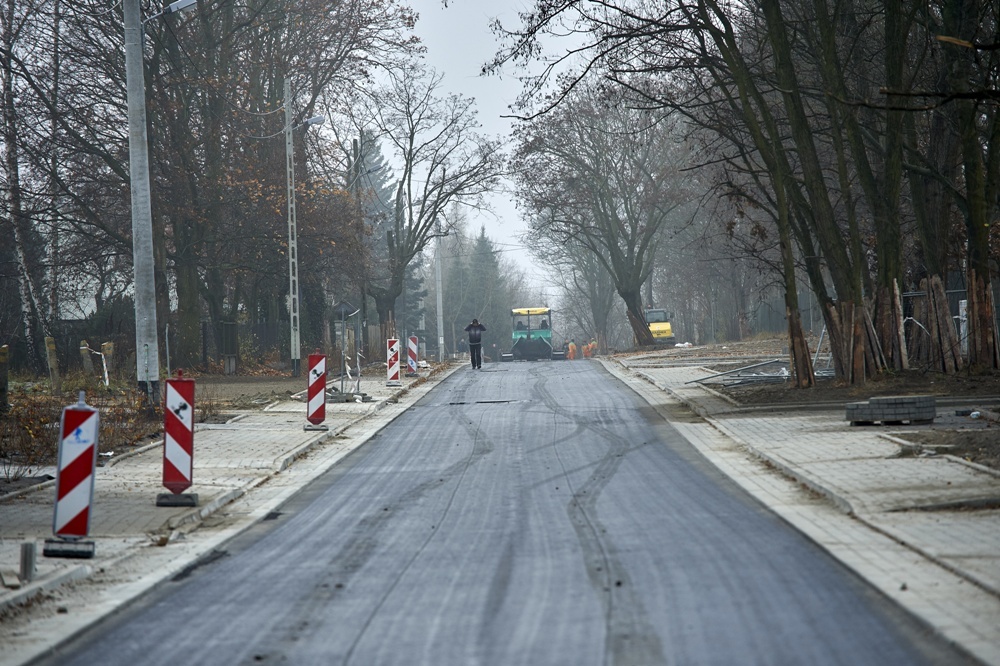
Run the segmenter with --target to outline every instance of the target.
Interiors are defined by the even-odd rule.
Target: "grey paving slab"
[[[1000,511],[994,510],[979,511],[937,511],[933,512],[913,511],[899,512],[880,521],[880,526],[889,534],[903,543],[920,543],[923,550],[935,559],[966,575],[986,588],[1000,591],[1000,563],[993,548],[997,545],[994,536],[1000,517]]]

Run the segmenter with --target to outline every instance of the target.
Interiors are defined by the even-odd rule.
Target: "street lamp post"
[[[285,130],[288,222],[289,296],[290,332],[290,355],[293,377],[300,376],[301,357],[299,291],[298,282],[297,235],[296,210],[295,205],[294,152],[291,95],[290,81],[286,77],[284,86]],[[301,125],[321,124],[325,120],[323,116],[317,116],[306,120]]]
[[[444,362],[444,340],[443,317],[442,276],[442,270],[441,266],[442,258],[441,256],[442,250],[441,236],[439,232],[436,243],[435,264],[436,290],[437,326],[438,338],[438,362]]]
[[[159,364],[152,228],[143,64],[143,28],[139,0],[123,0],[124,35],[129,136],[129,149],[133,251],[135,323],[136,329],[136,363],[138,388],[152,404],[159,404]],[[182,10],[192,5],[196,0],[178,0],[151,18]]]

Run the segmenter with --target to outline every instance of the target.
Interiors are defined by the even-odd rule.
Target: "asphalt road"
[[[479,372],[464,367],[363,447],[263,522],[220,551],[60,651],[51,664],[422,664],[435,665],[512,664],[622,665],[685,664],[957,664],[963,660],[821,550],[745,494],[708,463],[642,401],[593,362],[491,364]]]

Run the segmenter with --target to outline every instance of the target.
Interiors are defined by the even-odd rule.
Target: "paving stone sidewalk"
[[[1000,500],[1000,473],[949,455],[914,456],[898,428],[852,426],[845,418],[845,410],[770,412],[740,409],[720,394],[693,381],[712,373],[699,367],[659,367],[645,359],[630,369],[627,358],[621,365],[667,395],[691,408],[724,438],[732,440],[791,479],[821,494],[842,514],[870,529],[871,545],[852,528],[820,526],[811,536],[833,552],[850,539],[854,542],[846,556],[835,553],[875,585],[986,663],[1000,664],[1000,509],[995,508]],[[922,571],[933,590],[923,596],[910,594],[920,581],[907,580],[905,572]],[[904,548],[890,555],[875,539],[879,534]],[[937,567],[910,568],[908,550]],[[700,436],[690,428],[678,427],[692,441]],[[899,575],[892,575],[897,562]]]
[[[94,569],[105,568],[143,546],[172,539],[174,532],[197,523],[286,469],[294,460],[320,443],[397,401],[399,396],[421,378],[405,377],[400,387],[387,387],[384,377],[362,377],[361,391],[373,398],[371,402],[327,403],[325,431],[306,430],[306,406],[304,401],[275,402],[261,410],[239,412],[225,424],[197,424],[194,437],[193,485],[186,492],[198,494],[198,507],[156,507],[157,495],[168,492],[162,485],[162,439],[105,462],[96,471],[89,537],[95,544],[95,558],[87,560],[42,557],[43,541],[52,537],[55,484],[53,480],[23,492],[0,497],[0,570],[7,585],[0,586],[0,611],[45,590],[90,575]],[[36,543],[36,572],[32,581],[18,586],[16,573],[20,570],[21,543]]]

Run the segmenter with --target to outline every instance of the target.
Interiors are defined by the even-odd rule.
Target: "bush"
[[[13,481],[30,475],[40,467],[56,465],[59,441],[59,424],[63,408],[76,402],[68,395],[61,397],[55,397],[28,389],[23,388],[9,392],[10,409],[0,420],[0,480]],[[100,411],[99,451],[120,453],[160,430],[163,419],[143,408],[143,396],[134,390],[97,390],[86,395],[87,403]]]
[[[58,445],[58,427],[63,406],[62,400],[46,395],[12,392],[9,396],[10,408],[0,421],[0,477],[8,481],[13,481],[28,475],[42,466],[55,464]]]

